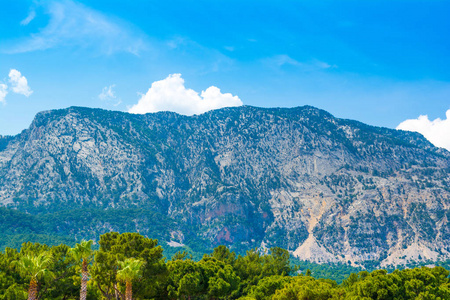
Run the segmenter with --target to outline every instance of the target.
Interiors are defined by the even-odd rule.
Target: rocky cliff
[[[450,258],[450,152],[435,147],[419,134],[369,126],[355,121],[338,119],[326,112],[309,106],[293,108],[261,108],[244,106],[222,109],[191,117],[168,112],[140,115],[76,107],[39,113],[29,128],[17,136],[0,138],[0,205],[32,214],[63,214],[67,210],[116,212],[141,210],[151,212],[167,224],[159,237],[177,245],[195,243],[205,248],[224,243],[238,250],[260,247],[281,246],[291,251],[300,258],[318,262],[337,261],[351,262],[378,261],[383,265],[401,263],[410,260],[436,260]],[[107,231],[116,228],[110,224],[85,218],[82,232],[74,228],[66,231],[80,239],[92,227]],[[122,218],[130,230],[144,231],[153,223],[141,213],[138,217]],[[77,221],[60,217],[60,228],[68,228]]]

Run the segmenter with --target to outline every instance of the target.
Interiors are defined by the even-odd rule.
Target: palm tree
[[[132,300],[132,281],[138,278],[142,275],[141,270],[144,262],[140,260],[131,258],[128,258],[123,261],[118,261],[120,269],[117,273],[117,279],[121,281],[126,283],[126,289],[125,300]]]
[[[87,283],[89,279],[89,275],[88,266],[89,263],[92,258],[93,252],[92,247],[93,241],[91,240],[87,241],[83,241],[70,250],[71,253],[77,262],[82,262],[81,267],[81,281],[80,300],[85,300],[87,296]]]
[[[52,260],[51,254],[47,252],[43,252],[36,256],[32,255],[27,255],[21,256],[19,260],[15,261],[14,260],[14,264],[22,276],[31,276],[29,289],[28,292],[28,300],[33,300],[37,299],[38,289],[38,285],[39,279],[52,276],[52,274],[47,268]]]

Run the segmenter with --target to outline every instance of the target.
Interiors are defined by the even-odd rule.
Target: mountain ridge
[[[37,115],[28,129],[0,144],[0,204],[35,214],[52,213],[69,209],[127,209],[140,208],[155,212],[175,222],[162,237],[181,243],[200,241],[201,247],[211,247],[223,243],[242,250],[254,247],[281,246],[300,256],[316,262],[338,261],[358,263],[373,260],[391,264],[405,262],[409,259],[448,259],[450,232],[448,226],[449,208],[450,152],[433,146],[421,134],[367,125],[356,121],[335,118],[327,112],[310,106],[291,108],[263,108],[245,106],[221,109],[190,117],[168,112],[140,115],[78,107],[42,112]]]

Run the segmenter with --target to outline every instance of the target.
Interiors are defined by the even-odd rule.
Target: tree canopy
[[[194,260],[188,252],[178,252],[169,259],[165,258],[157,240],[148,238],[136,233],[118,233],[113,232],[101,235],[98,243],[99,249],[94,252],[91,248],[93,242],[82,242],[71,249],[68,245],[51,246],[35,243],[24,243],[20,250],[9,248],[0,253],[0,299],[27,299],[35,283],[35,299],[79,299],[82,282],[80,275],[80,263],[86,261],[91,276],[84,295],[85,299],[131,299],[131,290],[134,299],[215,299],[266,300],[271,299],[332,300],[341,299],[388,300],[431,299],[437,300],[450,299],[450,290],[449,271],[442,267],[424,267],[392,271],[380,270],[355,272],[346,277],[340,285],[334,280],[313,277],[314,272],[301,272],[292,265],[288,251],[276,247],[264,252],[255,249],[247,251],[245,255],[237,255],[226,246],[218,246],[210,253],[204,254],[200,260]]]

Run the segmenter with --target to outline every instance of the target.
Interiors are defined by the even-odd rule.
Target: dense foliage
[[[85,291],[85,299],[131,299],[131,285],[133,299],[239,299],[243,300],[286,299],[322,300],[333,299],[450,299],[450,288],[449,271],[441,267],[425,267],[393,271],[389,274],[386,270],[364,271],[352,273],[340,284],[331,279],[315,278],[309,269],[303,272],[305,266],[304,262],[297,266],[292,265],[288,251],[275,247],[265,254],[255,250],[247,251],[246,255],[237,255],[224,246],[219,246],[196,262],[188,252],[178,252],[169,260],[164,258],[162,249],[156,240],[145,237],[137,233],[118,233],[112,232],[100,236],[98,251],[90,251],[91,243],[84,242],[73,248],[63,244],[51,247],[43,244],[33,243],[24,243],[20,250],[7,248],[0,255],[0,299],[26,299],[31,291],[37,291],[36,299],[79,299],[82,279],[88,282]],[[335,265],[334,268],[340,268],[345,272],[353,269]],[[313,268],[314,273],[319,272]]]

